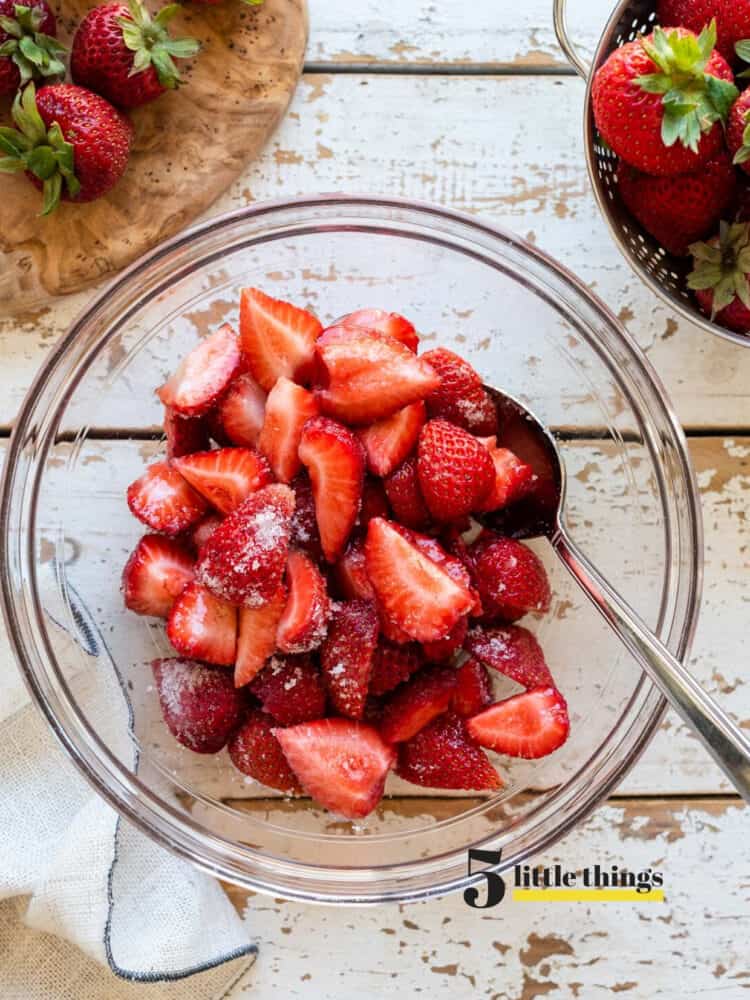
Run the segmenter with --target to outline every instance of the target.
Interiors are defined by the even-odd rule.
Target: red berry
[[[246,371],[233,380],[218,404],[216,412],[216,425],[213,436],[221,444],[231,444],[243,447],[256,448],[265,417],[266,394]]]
[[[274,596],[266,603],[257,607],[240,607],[239,612],[239,627],[234,678],[236,688],[247,685],[263,668],[276,649],[278,625],[286,606],[287,594],[286,588],[282,585]]]
[[[226,601],[214,595],[202,585],[194,581],[189,583],[173,604],[167,624],[167,635],[172,645],[178,653],[186,657],[198,659],[216,665],[232,666],[235,662],[238,624],[237,619],[237,609]]]
[[[122,578],[122,588],[126,607],[138,614],[167,618],[175,600],[193,578],[194,561],[189,551],[178,541],[156,535],[145,535],[139,542],[125,566]]]
[[[192,453],[207,449],[210,443],[208,425],[202,417],[183,417],[170,407],[165,407],[164,422],[164,428],[167,446],[167,458],[171,460]]]
[[[512,625],[502,626],[473,628],[467,636],[465,648],[485,664],[528,689],[538,687],[554,686],[554,681],[545,660],[543,652],[534,635],[523,627]]]
[[[259,438],[258,447],[266,457],[277,479],[288,484],[300,470],[301,464],[298,452],[304,424],[318,413],[318,406],[313,394],[282,376],[277,381],[267,397],[264,423]]]
[[[402,316],[396,313],[391,313],[378,309],[362,309],[349,314],[339,321],[337,325],[347,327],[354,327],[386,334],[398,340],[416,354],[419,346],[419,338],[413,325]]]
[[[324,716],[326,704],[325,691],[319,670],[307,656],[273,656],[251,683],[250,690],[261,702],[263,709],[282,725],[294,725]]]
[[[385,480],[384,484],[387,497],[396,519],[404,526],[420,530],[426,528],[430,522],[430,515],[421,492],[417,470],[417,463],[416,456],[408,459]]]
[[[438,418],[451,422],[475,435],[491,435],[497,432],[497,414],[491,399],[485,390],[481,378],[469,363],[453,352],[444,348],[439,348],[425,353],[421,358],[429,363],[440,378],[440,385],[425,399],[430,418]]]
[[[318,648],[326,636],[330,611],[330,604],[324,579],[319,569],[305,554],[299,551],[291,551],[288,556],[287,571],[288,598],[283,614],[279,622],[276,640],[278,649],[287,653],[306,653]]]
[[[227,388],[241,369],[242,357],[237,335],[229,324],[225,324],[214,333],[203,340],[183,360],[175,372],[157,392],[162,402],[183,416],[199,416],[208,412]]]
[[[422,429],[419,440],[417,468],[421,492],[430,513],[436,520],[447,522],[455,521],[480,508],[495,484],[495,472],[493,462],[487,449],[469,433],[444,420],[431,420]]]
[[[456,685],[451,704],[452,708],[459,716],[466,717],[473,716],[486,706],[492,702],[492,683],[486,667],[476,659],[470,658],[457,670],[456,679]]]
[[[271,716],[259,710],[252,710],[232,737],[228,745],[228,752],[234,766],[242,773],[255,779],[266,786],[288,794],[302,794],[302,788],[290,766],[273,731],[275,723]]]
[[[362,718],[372,670],[379,629],[378,617],[373,603],[365,601],[352,601],[340,605],[334,612],[331,619],[328,634],[321,648],[321,666],[330,701],[339,714],[355,719]]]
[[[358,435],[366,452],[368,468],[370,472],[379,477],[389,476],[409,455],[416,445],[420,431],[426,420],[425,404],[421,401],[410,405],[360,431]]]
[[[129,486],[127,492],[127,502],[130,510],[136,518],[156,532],[172,536],[178,535],[196,525],[207,512],[207,503],[186,481],[171,464],[161,461],[148,467],[144,474]]]
[[[164,719],[171,733],[180,743],[196,753],[215,753],[222,749],[241,721],[243,709],[241,697],[234,687],[231,672],[219,667],[210,667],[188,659],[172,658],[155,660],[152,664],[155,683]]]
[[[371,695],[378,696],[385,694],[394,689],[414,674],[424,663],[420,647],[416,644],[398,645],[382,638],[375,652],[369,690]]]
[[[481,745],[510,756],[532,759],[543,757],[558,749],[567,739],[569,732],[569,721],[566,703],[559,691],[552,687],[534,689],[497,703],[468,720],[467,725],[470,736]]]
[[[479,540],[473,548],[476,570],[476,580],[485,614],[511,623],[530,612],[548,612],[550,604],[551,592],[544,565],[535,553],[524,545],[512,539],[498,537],[490,541]]]
[[[306,381],[309,377],[316,341],[322,331],[322,326],[312,314],[289,303],[272,298],[256,288],[242,289],[240,303],[240,332],[242,348],[252,374],[258,384],[267,392],[271,390],[279,377],[284,376],[294,381]]]
[[[215,508],[222,514],[227,514],[234,510],[250,495],[273,481],[268,464],[263,456],[251,449],[241,448],[223,448],[184,456],[173,461],[174,468]]]
[[[422,787],[470,790],[496,790],[502,787],[502,781],[484,752],[469,737],[465,722],[457,715],[448,713],[436,719],[409,740],[400,746],[396,773],[402,778]]]
[[[427,725],[433,719],[448,709],[456,687],[457,677],[456,670],[450,667],[435,667],[422,670],[397,688],[384,703],[380,732],[385,740],[392,743],[408,740]]]

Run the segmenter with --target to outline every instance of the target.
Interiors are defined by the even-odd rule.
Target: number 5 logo
[[[465,890],[463,896],[467,905],[473,908],[489,908],[498,905],[503,899],[505,895],[505,881],[498,872],[484,869],[481,873],[486,881],[486,897],[484,902],[479,902],[480,892],[476,887],[470,887]],[[469,876],[476,874],[472,869],[472,862],[479,862],[494,867],[500,864],[502,855],[502,850],[492,851],[469,849],[467,866]]]

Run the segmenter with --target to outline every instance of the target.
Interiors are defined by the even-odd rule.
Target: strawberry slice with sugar
[[[194,417],[207,413],[218,400],[242,367],[242,353],[237,335],[229,324],[224,324],[214,333],[205,339],[186,356],[176,371],[157,392],[161,402],[183,416]]]
[[[230,666],[235,662],[237,639],[237,610],[233,605],[211,593],[207,588],[196,582],[190,582],[174,603],[167,622],[167,637],[177,652],[183,656],[198,659],[216,665]]]
[[[255,608],[243,607],[239,608],[239,626],[234,678],[236,687],[241,687],[250,683],[265,665],[276,649],[278,625],[286,605],[287,595],[286,588],[282,585],[274,596],[265,604]]]
[[[387,742],[394,743],[408,740],[435,718],[447,710],[451,702],[457,681],[456,671],[449,667],[434,667],[425,669],[414,675],[397,689],[385,702],[380,727],[380,733]]]
[[[430,662],[447,662],[462,648],[468,629],[468,623],[466,618],[461,618],[445,638],[423,644],[423,652],[426,660]]]
[[[445,638],[461,617],[469,613],[475,606],[475,598],[466,586],[452,578],[448,572],[401,534],[397,526],[379,517],[370,522],[365,547],[367,573],[376,593],[379,605],[387,617],[412,638],[421,642],[430,642]]]
[[[376,601],[375,593],[367,575],[364,543],[361,538],[356,538],[349,545],[346,551],[333,568],[333,578],[338,589],[339,595],[348,600],[363,600]]]
[[[344,426],[326,417],[315,417],[304,426],[299,449],[299,457],[308,470],[311,482],[318,528],[325,558],[331,563],[335,562],[343,551],[358,516],[362,496],[364,476],[364,458],[361,446],[355,436]]]
[[[213,533],[214,529],[221,524],[223,519],[219,516],[214,514],[209,514],[196,524],[190,534],[192,544],[196,552],[200,552],[201,549]]]
[[[182,417],[178,412],[167,406],[164,410],[164,431],[166,436],[167,456],[169,460],[188,454],[208,448],[210,443],[209,429],[206,420],[201,417]]]
[[[290,795],[302,794],[302,787],[288,763],[279,742],[272,731],[276,724],[271,716],[259,710],[251,710],[242,725],[232,737],[227,748],[232,763],[243,774],[253,778],[266,786]]]
[[[494,466],[495,480],[493,487],[477,509],[480,512],[490,512],[509,505],[525,497],[534,486],[535,475],[531,466],[521,460],[511,450],[504,448],[490,447],[488,450]]]
[[[468,362],[453,352],[444,348],[437,348],[422,355],[423,360],[430,364],[439,377],[439,385],[427,398],[426,403],[429,417],[446,420],[475,435],[494,435],[497,430],[497,415],[495,407],[483,386],[480,376]]]
[[[254,448],[258,446],[258,441],[265,417],[266,394],[249,373],[245,372],[237,377],[231,384],[219,403],[216,412],[216,424],[219,430],[217,439],[218,443],[232,444],[236,446]],[[202,450],[197,448],[192,451]]]
[[[419,401],[401,409],[391,416],[383,419],[359,431],[358,435],[366,452],[368,468],[375,476],[386,477],[405,461],[416,445],[420,431],[426,420],[426,410],[423,402]]]
[[[306,792],[321,805],[333,812],[349,819],[360,819],[372,812],[382,797],[388,771],[396,761],[395,751],[384,742],[372,726],[346,719],[332,718],[272,731],[281,745],[287,760]]]
[[[533,551],[514,539],[499,537],[494,538],[489,534],[480,536],[470,550],[475,565],[477,585],[487,619],[499,618],[506,622],[513,622],[530,612],[546,613],[550,608],[551,591],[544,565]]]
[[[447,713],[437,718],[399,748],[398,762],[395,771],[402,778],[422,787],[483,791],[500,789],[503,783],[484,751],[471,740],[464,720],[454,713]]]
[[[403,344],[416,354],[419,346],[419,338],[412,323],[399,314],[378,309],[360,309],[342,318],[337,325],[352,328],[359,328],[389,335]]]
[[[466,649],[488,666],[528,689],[538,687],[554,686],[554,681],[548,667],[541,647],[533,634],[522,626],[509,625],[492,627],[475,627],[468,634],[465,645]]]
[[[467,717],[474,715],[492,702],[492,683],[486,667],[476,659],[470,657],[457,671],[457,681],[451,704],[452,709],[460,716]]]
[[[222,514],[227,514],[238,507],[249,495],[272,482],[271,471],[264,457],[254,450],[246,448],[222,448],[189,455],[174,460],[173,465],[186,480]]]
[[[366,601],[353,601],[339,606],[332,615],[328,635],[321,648],[321,668],[330,700],[335,710],[342,715],[356,719],[362,718],[378,639],[379,625],[377,613],[373,604]]]
[[[392,415],[399,410],[424,398],[439,384],[439,379],[427,363],[418,358],[405,346],[387,335],[363,329],[334,327],[328,330],[317,342],[316,350],[321,378],[321,387],[318,392],[322,412],[349,424],[370,424]]]
[[[242,719],[243,705],[240,694],[234,688],[231,672],[219,667],[210,667],[192,660],[177,658],[153,660],[152,669],[163,716],[168,729],[179,743],[196,753],[216,753],[222,749]]]
[[[207,511],[208,505],[202,496],[196,492],[170,463],[160,462],[149,466],[143,475],[129,486],[127,492],[128,507],[136,518],[156,532],[171,536],[176,536],[188,530],[200,521]]]
[[[422,429],[419,438],[417,468],[421,492],[428,510],[437,521],[455,522],[479,508],[492,490],[495,482],[495,469],[489,452],[473,435],[444,420],[430,420]]]
[[[356,523],[357,528],[365,530],[372,519],[376,517],[390,517],[390,507],[381,481],[369,475],[365,475],[363,486],[362,499]]]
[[[397,520],[406,527],[417,529],[424,529],[430,525],[430,517],[419,484],[416,457],[411,457],[401,464],[384,482],[385,490],[392,510]]]
[[[265,412],[265,418],[258,444],[260,450],[266,457],[277,480],[289,484],[299,471],[301,466],[298,451],[304,424],[319,413],[317,402],[312,393],[282,375],[268,394]]]
[[[560,747],[567,739],[570,727],[567,706],[564,698],[553,686],[531,690],[494,704],[468,720],[467,725],[470,736],[481,745],[500,753],[527,759],[535,759],[544,757]]]
[[[323,555],[315,509],[315,503],[312,490],[312,485],[307,474],[303,472],[294,479],[291,485],[295,495],[295,511],[292,519],[290,543],[293,547],[304,551],[316,562],[322,561]]]
[[[420,648],[417,644],[398,645],[385,639],[380,639],[375,653],[369,688],[369,694],[376,696],[384,695],[396,688],[424,665],[424,661]]]
[[[138,614],[167,618],[176,598],[193,579],[194,571],[194,561],[190,552],[179,541],[156,535],[145,535],[139,542],[124,567],[122,578],[122,588],[125,606]]]
[[[282,725],[292,725],[323,717],[326,709],[325,689],[319,670],[308,656],[274,656],[253,680],[249,689],[260,701],[264,710]]]
[[[322,334],[322,326],[311,313],[287,302],[270,297],[255,287],[242,289],[240,301],[240,334],[242,349],[253,377],[266,392],[270,391],[279,377],[284,376],[294,381],[306,381],[309,376],[317,338]]]
[[[290,551],[286,568],[288,596],[286,605],[278,626],[276,639],[278,650],[287,653],[306,653],[318,648],[326,636],[330,611],[330,604],[324,579],[318,567],[301,551]]]
[[[249,497],[218,526],[201,550],[195,576],[215,594],[235,604],[257,607],[269,601],[278,593],[287,559],[291,517],[294,511],[294,493],[280,483],[263,488]]]

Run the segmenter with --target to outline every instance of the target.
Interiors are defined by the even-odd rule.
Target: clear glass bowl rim
[[[23,402],[12,434],[2,481],[0,511],[0,594],[7,629],[20,670],[34,702],[84,777],[105,800],[148,835],[204,871],[250,890],[313,902],[354,904],[421,899],[474,885],[483,877],[466,873],[466,848],[404,864],[365,869],[321,868],[254,852],[201,829],[191,818],[155,795],[112,755],[86,723],[64,683],[53,689],[45,672],[52,651],[30,646],[23,628],[21,590],[35,572],[33,509],[29,520],[32,530],[23,533],[25,506],[14,502],[17,474],[22,461],[32,464],[23,451],[36,438],[45,413],[36,413],[45,386],[65,387],[65,365],[81,337],[101,341],[106,331],[96,330],[96,315],[114,293],[135,285],[144,272],[158,269],[161,260],[178,249],[197,244],[205,234],[266,217],[293,212],[296,221],[287,220],[290,236],[301,229],[306,212],[310,213],[307,230],[322,222],[315,212],[384,211],[379,223],[393,233],[399,223],[385,213],[403,213],[403,223],[435,227],[434,240],[450,250],[460,250],[458,230],[510,246],[577,297],[605,323],[640,379],[647,384],[674,453],[687,500],[688,552],[691,561],[689,594],[681,622],[672,623],[665,640],[681,659],[689,653],[697,624],[703,573],[703,542],[699,495],[684,433],[664,387],[645,355],[607,307],[572,273],[542,251],[511,232],[450,209],[397,197],[324,194],[265,202],[207,220],[162,243],[117,276],[88,305],[40,368]],[[667,702],[649,680],[643,676],[622,716],[594,758],[540,807],[533,837],[516,853],[504,856],[498,870],[505,870],[552,845],[593,810],[622,779],[649,743],[662,717]],[[31,601],[36,621],[43,615],[34,582]],[[469,846],[480,847],[497,839],[492,836]],[[631,742],[624,756],[619,749],[626,739]],[[333,215],[324,222],[329,229],[336,222]]]

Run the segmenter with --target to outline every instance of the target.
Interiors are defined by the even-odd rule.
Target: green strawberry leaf
[[[738,98],[740,93],[737,87],[731,82],[706,74],[705,79],[707,96],[721,121],[726,121],[732,106]]]
[[[52,213],[58,206],[60,201],[62,189],[62,176],[58,172],[43,182],[43,206],[40,215],[46,216]]]
[[[738,57],[745,62],[750,62],[750,39],[745,39],[735,43],[735,51]]]
[[[19,23],[14,19],[4,15],[0,15],[0,28],[9,35],[17,39],[21,38],[23,34],[23,31]]]
[[[22,160],[12,157],[0,157],[0,173],[10,173],[21,172],[25,170],[25,166]]]
[[[57,165],[53,150],[48,146],[38,146],[29,152],[26,158],[27,167],[35,176],[41,180],[48,180],[53,174],[57,173]]]
[[[181,39],[171,39],[163,43],[163,48],[172,56],[176,58],[189,58],[197,54],[200,49],[200,42],[191,38],[183,38]]]

